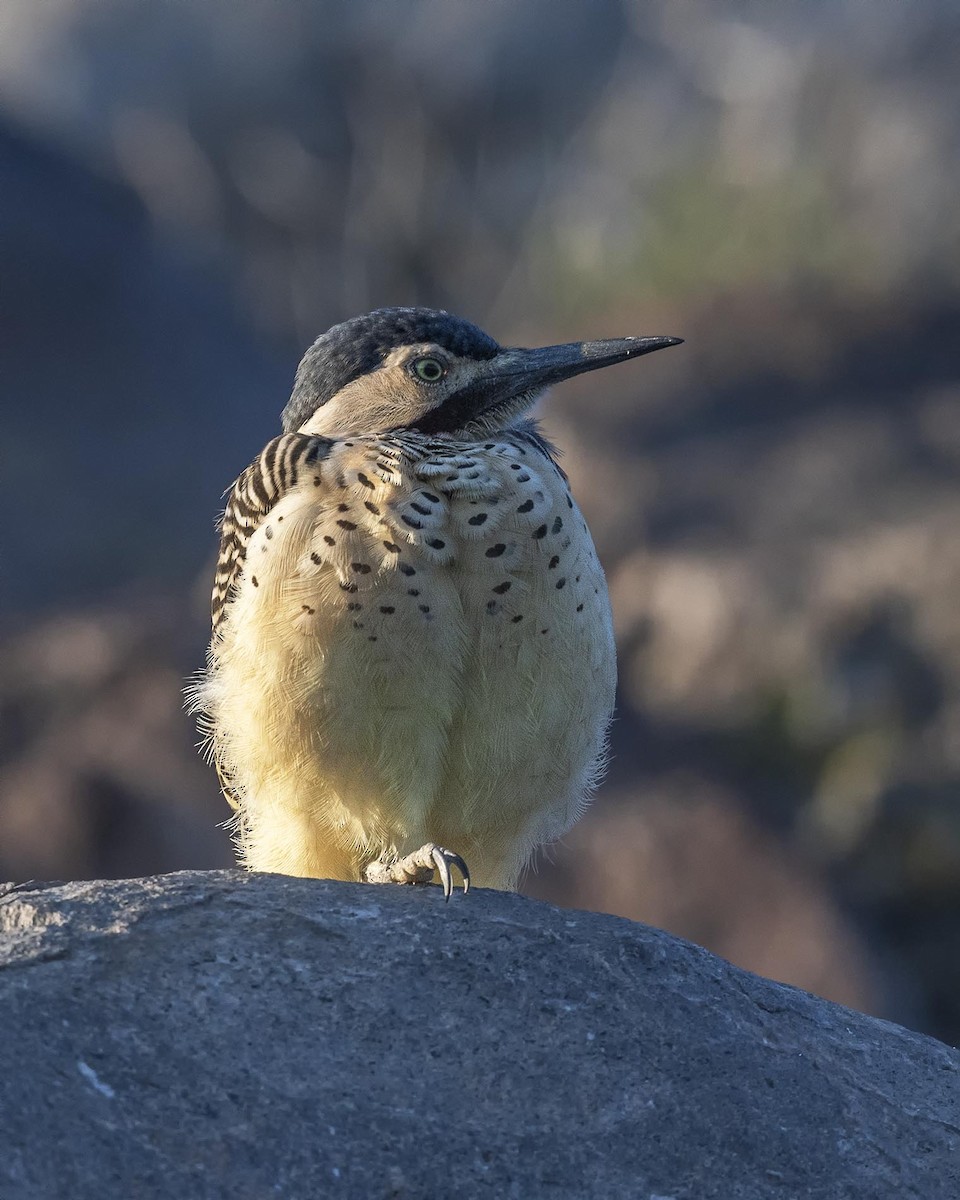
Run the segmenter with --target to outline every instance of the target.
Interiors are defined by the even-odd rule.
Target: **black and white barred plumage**
[[[332,443],[327,439],[292,433],[275,437],[238,478],[230,490],[220,526],[220,547],[211,600],[211,613],[214,638],[219,634],[220,624],[233,594],[245,559],[250,538],[279,499],[300,483],[303,478],[328,452]]]

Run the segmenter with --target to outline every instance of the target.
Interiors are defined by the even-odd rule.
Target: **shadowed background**
[[[955,1041],[960,1040],[960,147],[960,13],[950,0],[835,0],[775,5],[729,0],[485,0],[361,0],[152,3],[136,0],[6,0],[0,12],[0,502],[0,877],[106,877],[230,863],[224,806],[181,704],[182,680],[202,662],[220,493],[275,431],[301,349],[329,324],[380,304],[447,306],[512,345],[630,334],[681,334],[684,348],[565,386],[541,406],[608,569],[620,647],[621,683],[612,772],[588,818],[526,880],[530,893],[651,922],[696,940],[744,966]]]

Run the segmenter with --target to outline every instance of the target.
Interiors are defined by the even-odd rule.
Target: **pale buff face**
[[[352,434],[371,433],[413,427],[428,414],[433,413],[458,393],[472,385],[490,365],[486,362],[460,358],[434,343],[393,349],[378,369],[351,381],[309,417],[300,427],[300,432],[334,438]],[[471,416],[454,432],[469,436],[482,436],[507,427],[534,403],[539,393],[529,393],[482,416]],[[444,374],[435,381],[418,377],[415,364],[423,360],[439,363]]]

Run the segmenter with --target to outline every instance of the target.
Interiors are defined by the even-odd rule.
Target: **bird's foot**
[[[389,862],[379,859],[367,865],[364,872],[366,881],[373,883],[419,884],[430,882],[435,870],[439,873],[445,897],[448,901],[453,889],[453,884],[450,867],[455,867],[462,877],[464,894],[470,889],[470,874],[466,862],[458,855],[433,843],[427,843],[421,848],[397,861]]]

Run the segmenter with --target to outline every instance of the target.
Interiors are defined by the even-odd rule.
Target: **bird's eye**
[[[429,383],[435,383],[442,379],[446,372],[443,364],[437,359],[433,357],[420,357],[413,361],[412,366],[413,373],[421,381]]]

